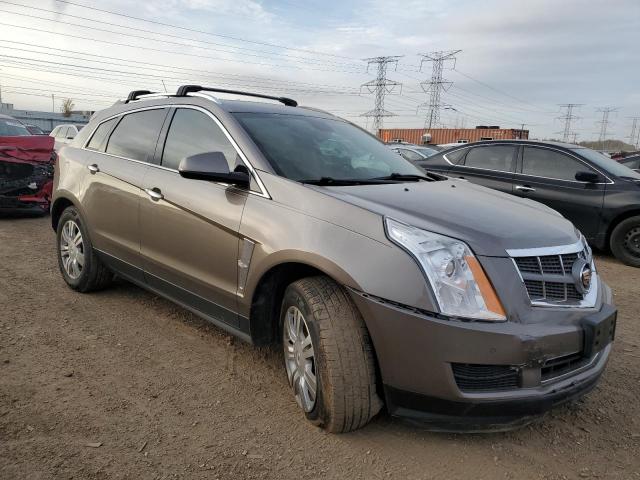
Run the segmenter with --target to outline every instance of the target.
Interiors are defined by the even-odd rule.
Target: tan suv
[[[56,169],[52,213],[61,275],[70,287],[83,293],[105,287],[115,274],[170,299],[241,338],[258,345],[282,343],[284,366],[296,400],[308,419],[334,433],[363,427],[385,404],[391,414],[428,422],[440,428],[471,430],[515,426],[554,405],[578,397],[593,388],[607,363],[617,319],[611,293],[596,271],[591,252],[580,233],[558,213],[540,204],[419,170],[365,131],[327,113],[297,106],[294,100],[238,92],[234,94],[268,99],[260,101],[220,100],[217,89],[185,85],[173,96],[134,91],[127,100],[97,114],[69,145],[61,149]]]

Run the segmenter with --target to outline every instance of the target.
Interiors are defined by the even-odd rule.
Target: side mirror
[[[575,174],[575,179],[578,181],[590,183],[597,183],[600,179],[599,175],[594,172],[586,171],[580,171]]]
[[[74,138],[74,136],[67,136],[66,139],[69,140],[73,140]]]
[[[249,188],[250,178],[249,173],[243,172],[230,172],[226,158],[222,152],[207,152],[190,156],[185,158],[181,161],[178,169],[179,173],[182,177],[191,179],[212,181],[230,184],[245,188]]]

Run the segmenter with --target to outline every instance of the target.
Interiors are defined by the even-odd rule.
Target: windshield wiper
[[[424,175],[412,174],[391,173],[390,175],[382,177],[377,177],[370,180],[382,180],[403,181],[418,181],[420,180],[431,181],[434,179]]]
[[[299,180],[300,183],[322,186],[338,186],[361,185],[372,185],[386,183],[390,183],[388,182],[384,181],[388,179],[379,178],[381,179],[338,179],[331,177],[322,177],[318,179]]]

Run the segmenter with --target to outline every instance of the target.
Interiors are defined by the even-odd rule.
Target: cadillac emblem
[[[580,258],[574,262],[572,269],[572,276],[574,280],[575,286],[577,291],[582,294],[586,294],[590,290],[592,281],[592,269],[590,263]]]

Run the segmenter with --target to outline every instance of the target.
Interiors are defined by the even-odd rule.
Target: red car
[[[23,123],[9,116],[0,115],[0,213],[37,213],[44,214],[49,211],[50,201],[53,183],[53,174],[56,155],[54,151],[54,139],[48,136],[32,135]]]

